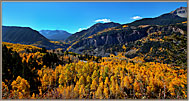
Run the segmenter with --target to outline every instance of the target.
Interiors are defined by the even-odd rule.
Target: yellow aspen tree
[[[67,86],[65,90],[66,90],[66,94],[65,92],[66,96],[65,94],[66,98],[66,99],[70,99],[70,89],[69,88],[71,87]]]
[[[124,79],[121,79],[120,82],[120,90],[123,91],[125,86],[124,83]]]
[[[84,85],[81,85],[79,92],[80,98],[81,100],[83,98],[85,94],[85,90]]]
[[[7,85],[3,82],[2,83],[2,99],[7,99],[9,95],[9,90]]]
[[[90,84],[91,82],[91,78],[88,74],[87,79],[87,84]]]
[[[126,50],[126,46],[124,44],[122,47],[124,50],[125,52]]]
[[[100,76],[99,81],[99,83],[103,82],[103,78],[104,77]]]
[[[63,84],[64,83],[64,79],[63,74],[60,74],[59,79],[59,84]]]
[[[116,83],[116,99],[117,97],[120,93],[120,89],[118,83]]]
[[[84,85],[85,83],[84,77],[82,75],[79,80],[79,85]]]
[[[92,90],[96,91],[97,87],[97,83],[95,79],[92,81],[91,88],[90,86],[91,90]]]
[[[98,77],[97,71],[95,69],[92,75],[92,80],[96,79],[96,77]]]
[[[140,87],[139,82],[135,81],[133,85],[134,85],[134,90],[138,92],[140,92]]]
[[[35,97],[35,93],[33,93],[31,99],[37,99]]]
[[[110,78],[106,77],[105,81],[105,85],[104,83],[105,87],[107,87],[109,86],[109,79]]]
[[[113,95],[115,95],[116,91],[116,86],[115,81],[113,75],[111,78],[111,85],[110,89]]]
[[[104,95],[107,100],[109,97],[109,91],[107,87],[104,87]]]
[[[125,76],[124,79],[124,84],[127,89],[129,89],[130,84],[129,81],[128,76]]]
[[[102,99],[103,98],[102,91],[102,87],[99,86],[95,94],[96,94],[96,98],[98,99]]]
[[[77,82],[74,88],[74,98],[77,98],[79,95],[79,82]]]
[[[70,93],[70,98],[74,98],[74,85],[72,85],[69,87]]]
[[[12,90],[15,92],[17,92],[19,99],[28,98],[30,95],[30,89],[29,91],[30,87],[30,86],[28,82],[27,83],[27,79],[26,81],[25,79],[20,77],[19,75],[17,78],[17,79],[12,82],[11,87],[12,85]]]

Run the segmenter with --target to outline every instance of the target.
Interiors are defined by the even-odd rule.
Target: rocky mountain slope
[[[71,39],[80,39],[70,44],[72,44],[67,50],[78,53],[83,54],[87,54],[99,56],[107,56],[111,53],[115,54],[120,51],[122,51],[122,45],[126,45],[130,43],[130,42],[134,42],[141,39],[146,37],[152,33],[165,32],[169,34],[177,33],[181,33],[183,34],[185,30],[182,29],[177,26],[177,24],[185,24],[187,20],[187,18],[181,17],[176,14],[176,13],[173,12],[165,14],[155,18],[146,18],[139,20],[133,22],[128,24],[119,25],[115,27],[104,28],[104,30],[99,31],[95,33],[93,30],[93,34],[84,34],[87,33],[89,30],[98,25],[99,24],[97,24],[86,30],[84,30],[69,37],[68,40]],[[179,11],[181,9],[186,9],[182,7],[180,8],[175,10],[175,12]],[[159,37],[162,38],[164,37]]]
[[[182,7],[178,8],[175,10],[169,13],[176,15],[178,15],[180,17],[187,18],[187,7]]]
[[[85,30],[79,31],[81,32],[77,32],[66,39],[66,42],[71,42],[72,43],[79,40],[83,38],[85,38],[94,34],[103,30],[107,28],[115,27],[121,25],[118,23],[111,22],[109,23],[98,23]]]
[[[104,56],[106,56],[110,54],[111,53],[116,54],[116,52],[122,51],[122,45],[126,44],[127,46],[130,42],[134,42],[143,38],[144,38],[153,33],[162,32],[164,32],[170,34],[175,33],[179,33],[183,34],[185,30],[183,30],[176,26],[172,25],[161,26],[157,25],[151,25],[147,26],[141,26],[137,27],[131,26],[125,27],[123,26],[112,29],[108,31],[103,32],[99,34],[96,34],[92,36],[81,40],[76,44],[71,47],[73,48],[70,48],[70,51],[78,53],[87,53],[91,55]]]

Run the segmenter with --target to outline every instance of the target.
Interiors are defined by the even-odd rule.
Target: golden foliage
[[[45,66],[38,71],[39,80],[41,81],[41,85],[39,85],[39,94],[29,94],[30,90],[29,91],[30,86],[28,82],[24,79],[19,76],[11,83],[12,90],[10,94],[10,98],[27,98],[38,99],[45,98],[43,99],[49,98],[48,99],[52,98],[69,99],[93,99],[91,98],[98,99],[112,99],[114,98],[119,99],[132,98],[145,99],[143,98],[150,99],[150,98],[167,99],[171,98],[186,99],[187,97],[187,71],[176,66],[172,66],[167,64],[151,62],[144,62],[142,57],[133,58],[133,62],[129,62],[127,58],[120,53],[118,56],[108,57],[104,57],[102,62],[98,63],[91,61],[84,62],[80,61],[64,65],[59,65],[54,68],[50,68]],[[7,98],[6,92],[9,92],[7,85],[4,83],[2,83],[3,89],[2,89],[4,96],[2,97]],[[37,55],[28,54],[25,59],[27,60],[29,57],[36,56],[41,56],[41,53],[34,53]]]
[[[20,53],[21,52],[26,52],[26,49],[32,50],[33,48],[34,50],[37,49],[35,50],[41,49],[41,48],[31,45],[17,44],[19,43],[13,44],[15,43],[2,42],[2,44],[7,46],[7,48],[12,48],[13,51],[16,51]]]
[[[28,81],[23,78],[19,76],[18,76],[16,80],[13,81],[11,85],[12,87],[12,89],[11,94],[17,98],[18,96],[19,99],[23,99],[31,97],[30,96],[30,88],[29,90],[30,86],[28,82],[26,82]]]

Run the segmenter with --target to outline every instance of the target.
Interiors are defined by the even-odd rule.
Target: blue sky
[[[110,22],[110,21],[119,23],[123,24],[131,22],[137,20],[137,19],[146,18],[156,17],[162,14],[171,12],[172,11],[182,6],[187,8],[187,2],[3,2],[2,5],[2,25],[9,26],[15,26],[30,27],[38,31],[41,30],[65,30],[71,33],[74,33],[80,30],[88,28],[94,24],[98,22]]]

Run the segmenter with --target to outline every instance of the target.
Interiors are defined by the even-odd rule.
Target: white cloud
[[[95,20],[95,22],[103,22],[104,23],[111,22],[111,20],[109,19],[97,19],[99,20]]]
[[[79,28],[77,32],[79,32],[83,30],[85,30],[91,27],[92,26],[88,26],[85,28]]]
[[[79,32],[86,29],[88,28],[79,28],[78,31]]]
[[[135,19],[139,19],[143,18],[139,16],[135,16],[131,18],[137,20]]]

